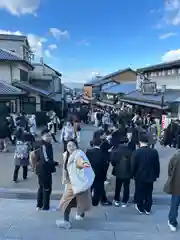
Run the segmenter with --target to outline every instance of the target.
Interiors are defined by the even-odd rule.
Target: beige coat
[[[84,192],[74,195],[72,188],[72,186],[69,179],[68,174],[64,171],[64,167],[63,165],[63,169],[64,173],[63,174],[63,183],[65,183],[65,190],[62,197],[60,201],[60,207],[63,212],[64,212],[71,201],[75,202],[74,206],[72,207],[77,207],[77,212],[80,214],[90,210],[90,209],[92,205],[91,193],[90,189]],[[79,168],[81,169],[83,166],[83,159],[79,158],[81,159],[78,159],[76,164],[78,169]],[[66,158],[66,152],[63,157],[64,157],[64,162]]]
[[[173,195],[180,196],[180,151],[177,152],[170,160],[168,168],[168,179],[166,183],[165,182],[164,191],[168,194]]]

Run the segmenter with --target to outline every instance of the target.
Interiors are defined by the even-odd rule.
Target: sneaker
[[[126,208],[128,204],[126,203],[122,203],[121,206],[122,208]]]
[[[113,200],[113,203],[115,207],[119,207],[120,206],[120,202],[118,201]]]
[[[172,232],[176,232],[177,230],[178,229],[171,224],[170,223],[168,220],[168,225],[170,229]]]
[[[36,210],[38,212],[43,209],[39,207],[37,207]]]
[[[8,151],[8,149],[6,148],[2,150],[2,152],[7,153]]]
[[[112,202],[111,202],[107,200],[108,201],[102,202],[101,201],[101,205],[104,206],[112,206]]]
[[[139,209],[137,204],[135,204],[135,209],[141,214],[145,213],[144,212],[144,211]]]
[[[84,220],[85,215],[84,214],[80,215],[79,216],[76,212],[75,220],[80,221]]]
[[[146,211],[145,209],[145,214],[148,215],[152,214],[151,213],[150,211]]]
[[[58,228],[67,229],[71,229],[72,226],[70,222],[62,220],[56,220],[56,225]]]

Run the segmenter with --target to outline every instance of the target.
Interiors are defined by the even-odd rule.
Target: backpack
[[[30,163],[34,171],[35,171],[36,167],[37,167],[40,156],[40,148],[37,149],[30,152]]]
[[[20,159],[27,159],[29,155],[29,148],[27,143],[19,142],[17,142],[15,153],[15,158]]]

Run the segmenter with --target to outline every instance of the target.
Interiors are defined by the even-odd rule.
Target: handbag
[[[68,170],[70,180],[72,187],[73,192],[75,195],[86,191],[91,187],[93,183],[95,178],[95,174],[86,155],[85,154],[82,150],[78,150],[70,156]],[[89,166],[88,168],[78,169],[76,165],[76,161],[78,157],[85,159],[83,160],[89,164]]]

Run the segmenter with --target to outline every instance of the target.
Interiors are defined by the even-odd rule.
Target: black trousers
[[[114,200],[119,202],[120,200],[120,194],[122,186],[123,186],[123,196],[122,201],[123,203],[127,203],[129,199],[129,193],[130,183],[130,179],[122,179],[116,178],[116,180],[115,195]]]
[[[18,166],[15,166],[13,177],[13,181],[17,181],[18,177],[18,173],[19,173],[20,166],[16,165]],[[22,166],[23,170],[23,178],[24,180],[27,179],[28,170],[28,166]]]
[[[64,213],[64,221],[69,221],[70,213],[71,213],[71,209],[77,207],[77,203],[76,198],[75,198],[71,200],[66,209]]]
[[[51,133],[51,134],[53,141],[57,143],[56,137],[54,133]]]
[[[144,182],[136,180],[136,203],[138,207],[141,211],[145,211],[150,212],[151,210],[153,200],[152,202],[153,185],[153,182]]]
[[[67,150],[67,145],[68,141],[63,140],[64,150],[65,153]]]
[[[92,193],[93,191],[92,201],[92,205],[94,206],[98,206],[98,205],[101,201],[102,203],[107,201],[107,199],[104,187],[104,179],[97,179],[95,176],[95,179],[91,188]]]
[[[37,196],[37,207],[39,208],[43,208],[43,210],[49,210],[50,204],[50,197],[52,189],[52,174],[43,174],[38,176],[38,180],[39,186]]]

